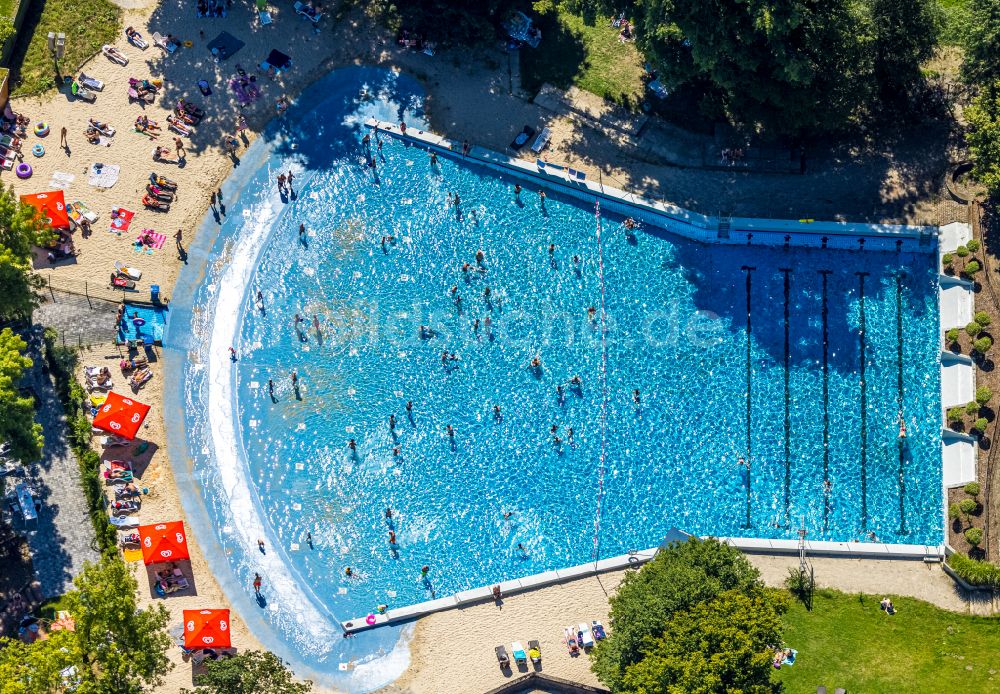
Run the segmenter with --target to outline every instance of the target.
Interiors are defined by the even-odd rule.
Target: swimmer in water
[[[557,384],[556,389],[557,393],[557,397],[560,402],[563,400],[563,387],[561,384]]]
[[[392,508],[388,507],[385,510],[384,515],[387,520],[391,520],[393,516]]]
[[[461,267],[461,271],[464,273],[468,273],[472,268],[470,264],[468,263],[464,263]]]
[[[305,233],[305,227],[304,223],[300,223],[298,234],[301,241]]]
[[[450,290],[450,294],[454,297],[457,293],[457,286],[453,285]]]
[[[401,448],[398,446],[393,448],[393,457],[398,459],[401,455]]]
[[[567,439],[572,445],[574,438],[574,431],[572,427],[571,426],[568,430],[567,435]]]
[[[539,191],[539,197],[543,204],[544,203],[546,196],[544,189]]]
[[[550,428],[550,433],[554,435],[555,435],[558,430],[558,425],[554,424],[552,424]]]
[[[352,437],[348,442],[348,448],[352,451],[356,451],[356,443],[355,441]]]
[[[446,350],[442,352],[442,354],[441,358],[442,364],[446,364],[448,360],[448,353]]]
[[[475,334],[479,334],[480,324],[480,319],[476,318],[473,324],[473,330]]]
[[[540,358],[541,357],[537,355],[532,359],[530,364],[531,368],[536,369],[536,370],[540,368],[542,363]]]
[[[437,156],[435,152],[431,152],[430,155],[430,164],[433,165],[437,164]]]
[[[495,421],[500,421],[502,417],[500,405],[494,405],[493,409],[494,417]]]
[[[485,254],[481,249],[477,251],[475,256],[477,265],[482,265],[485,259]]]
[[[396,423],[396,419],[394,414],[390,414],[389,423],[390,430],[391,429],[395,429]]]
[[[454,430],[452,426],[453,425],[448,424],[446,427],[447,434],[450,438],[454,438]]]
[[[291,378],[294,389],[298,387],[298,377],[296,371],[293,370],[291,374]]]
[[[899,429],[898,438],[902,439],[906,438],[907,434],[905,420],[901,410],[898,415],[898,419]]]
[[[593,322],[596,318],[596,308],[592,306],[590,306],[587,310],[587,314],[589,319]]]
[[[318,316],[314,314],[312,322],[313,326],[316,331],[319,331],[320,327]]]
[[[258,290],[256,296],[256,300],[258,304],[262,306],[264,297],[263,296],[262,291]]]
[[[554,243],[550,243],[548,247],[548,252],[550,256],[554,255],[555,248],[555,244]]]
[[[522,190],[522,188],[520,184],[515,184],[514,191],[515,197],[519,197]]]
[[[349,566],[345,568],[344,572],[345,576],[349,578],[353,576],[353,572],[351,567]]]
[[[582,378],[578,375],[574,375],[570,381],[571,384],[577,386],[581,386],[583,381],[582,382]]]
[[[490,300],[492,292],[491,291],[490,287],[485,287],[484,292],[484,298],[488,301]]]
[[[412,401],[407,401],[405,408],[408,414],[412,416],[413,407],[413,405]]]
[[[637,224],[635,220],[631,217],[627,217],[624,221],[624,225],[628,230],[632,230],[636,228]]]
[[[513,516],[514,512],[512,511],[505,511],[507,512],[503,512],[503,519],[508,520]]]
[[[395,531],[389,531],[389,544],[391,545],[395,545],[396,543],[396,536],[394,532]]]
[[[641,397],[640,390],[637,388],[633,390],[632,396],[634,404],[638,406],[641,405]]]

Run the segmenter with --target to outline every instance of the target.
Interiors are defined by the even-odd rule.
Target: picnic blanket
[[[277,50],[271,50],[265,62],[278,70],[282,70],[291,66],[292,61],[291,57]]]
[[[70,173],[54,171],[51,177],[49,184],[50,188],[64,190],[69,187],[75,179],[75,175]]]
[[[219,60],[224,60],[231,57],[243,47],[245,43],[228,32],[224,31],[207,44],[208,50]]]
[[[259,91],[256,85],[248,82],[244,87],[239,77],[230,79],[229,85],[232,91],[241,105],[248,105],[254,102],[259,95]]]
[[[108,165],[96,163],[90,167],[88,182],[91,186],[102,188],[110,188],[114,186],[118,179],[120,171],[120,165]]]
[[[116,232],[122,232],[127,231],[134,216],[134,212],[126,210],[122,208],[113,208],[111,215],[112,219],[109,231]]]
[[[132,249],[137,252],[146,252],[151,255],[153,250],[162,248],[166,239],[166,235],[155,232],[151,229],[144,229],[135,242]],[[144,244],[143,239],[147,239]]]

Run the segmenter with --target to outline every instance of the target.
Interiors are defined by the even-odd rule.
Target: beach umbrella
[[[34,208],[40,212],[44,221],[54,229],[69,229],[69,218],[63,191],[52,191],[20,196],[21,202]]]
[[[150,408],[150,406],[121,395],[112,391],[108,393],[106,400],[93,419],[93,426],[110,433],[131,440],[135,438],[137,432]]]
[[[177,561],[189,559],[189,555],[184,528],[183,521],[170,522],[139,526],[138,530],[145,565],[147,565],[169,561]]]
[[[230,613],[228,609],[204,609],[200,610],[183,610],[184,632],[184,647],[189,650],[205,648],[229,648],[231,644],[230,637]]]

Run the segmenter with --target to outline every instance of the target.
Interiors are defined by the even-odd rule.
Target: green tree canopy
[[[625,673],[628,668],[642,659],[652,641],[661,638],[674,615],[716,598],[727,590],[747,593],[760,587],[759,573],[738,550],[713,539],[703,540],[693,538],[684,543],[676,543],[660,553],[638,572],[628,572],[617,592],[611,599],[611,634],[592,651],[592,669],[602,681],[614,691],[623,691]]]
[[[970,128],[967,139],[969,148],[974,160],[973,176],[984,185],[992,196],[1000,196],[1000,78],[997,81],[983,88],[970,106],[965,109],[965,116]]]
[[[389,16],[391,27],[418,33],[427,40],[461,44],[472,44],[482,42],[492,42],[496,37],[497,28],[508,15],[521,4],[513,0],[478,0],[474,2],[459,0],[410,0],[381,6]]]
[[[747,593],[729,590],[710,600],[673,614],[665,625],[662,636],[648,643],[643,658],[626,669],[621,685],[616,691],[629,694],[725,694],[736,692],[747,694],[769,694],[780,690],[780,686],[771,681],[772,663],[776,648],[781,646],[782,623],[780,615],[787,609],[787,602],[776,592],[756,588]]]
[[[198,687],[194,690],[182,690],[182,694],[308,694],[312,688],[309,682],[296,682],[291,673],[279,658],[272,653],[264,651],[245,651],[232,658],[214,661],[206,661],[206,671],[197,678]]]
[[[75,619],[78,644],[83,660],[82,670],[95,678],[94,688],[81,687],[81,694],[92,691],[104,694],[138,694],[149,686],[159,684],[171,666],[165,652],[172,642],[165,630],[169,614],[161,603],[145,609],[138,609],[136,599],[137,583],[128,567],[118,555],[105,556],[98,564],[87,564],[74,582],[75,588],[64,597],[63,603]]]
[[[1000,81],[1000,21],[1000,0],[971,0],[971,18],[964,43],[964,61],[962,67],[963,78],[972,85],[990,85]]]
[[[29,206],[22,205],[13,193],[13,189],[0,187],[0,322],[28,318],[37,303],[36,289],[41,285],[40,279],[31,272],[32,249],[34,245],[43,245],[51,241],[55,235],[51,229],[43,226],[36,211]]]
[[[869,0],[875,35],[874,77],[881,99],[896,102],[905,98],[910,88],[921,80],[920,66],[932,56],[942,29],[943,16],[937,0]]]
[[[0,691],[4,694],[33,694],[62,691],[60,670],[74,665],[79,681],[77,694],[139,694],[160,683],[171,666],[165,652],[172,642],[164,629],[169,616],[162,603],[146,609],[138,609],[136,598],[137,583],[119,555],[109,555],[96,564],[86,563],[73,588],[61,599],[61,608],[69,611],[76,624],[76,630],[52,632],[49,639],[26,644],[8,639],[0,639]]]
[[[32,360],[22,354],[27,344],[9,328],[4,328],[0,333],[0,442],[8,445],[8,455],[24,463],[32,462],[40,458],[43,444],[42,427],[34,421],[35,405],[33,398],[21,394],[18,389],[24,371],[32,366]]]

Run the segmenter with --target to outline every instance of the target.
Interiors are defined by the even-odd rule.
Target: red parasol
[[[182,520],[173,522],[139,526],[138,530],[145,565],[163,562],[190,559]]]
[[[108,393],[106,400],[93,419],[93,426],[108,432],[131,440],[135,438],[137,432],[150,408],[150,406],[113,392]]]
[[[230,635],[230,613],[228,609],[204,609],[200,610],[183,610],[184,630],[184,647],[189,650],[205,648],[229,648],[231,644]]]
[[[63,191],[62,190],[20,196],[20,201],[24,204],[29,205],[39,211],[43,219],[54,229],[68,229],[70,224]]]

